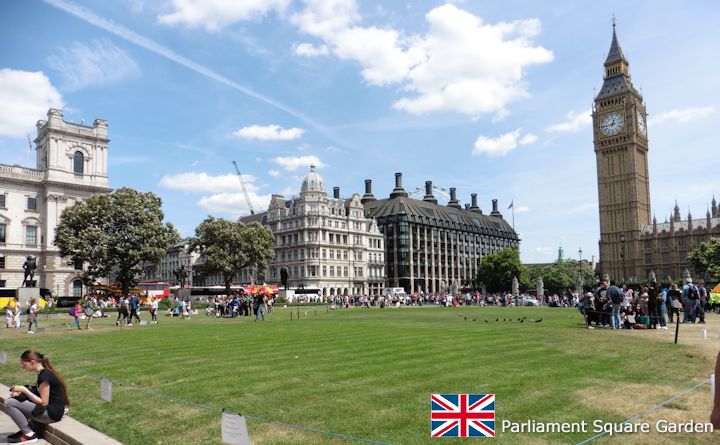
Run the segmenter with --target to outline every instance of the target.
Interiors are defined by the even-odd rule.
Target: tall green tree
[[[153,193],[143,193],[130,188],[121,188],[108,195],[96,195],[63,209],[55,235],[55,242],[60,252],[70,263],[81,262],[87,266],[82,275],[86,283],[93,282],[112,273],[120,284],[125,295],[135,283],[136,278],[142,271],[140,267],[141,262],[146,261],[157,263],[165,253],[168,246],[181,240],[176,229],[169,223],[163,223],[164,215],[161,209],[161,199]]]
[[[235,274],[243,268],[254,267],[259,271],[263,271],[274,257],[274,236],[270,230],[255,222],[247,224],[209,216],[195,229],[195,237],[191,239],[189,250],[198,252],[204,256],[204,262],[198,268],[201,276],[216,274],[222,274],[227,293],[229,294]]]
[[[478,286],[484,285],[489,292],[509,291],[511,289],[513,277],[517,277],[520,282],[526,281],[527,271],[520,261],[518,250],[510,248],[501,251],[495,254],[488,255],[483,258],[479,266],[476,278]]]
[[[566,259],[568,260],[558,261],[554,263],[543,265],[536,264],[528,267],[528,281],[529,287],[534,289],[535,283],[538,277],[542,277],[544,286],[550,293],[555,293],[559,295],[563,295],[575,289],[575,285],[578,274],[580,274],[583,286],[595,286],[595,278],[589,262]]]
[[[688,264],[691,266],[695,273],[703,277],[706,276],[709,281],[720,281],[720,238],[712,238],[708,241],[702,243],[690,252],[687,257]]]

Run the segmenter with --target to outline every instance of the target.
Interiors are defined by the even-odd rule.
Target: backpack
[[[73,306],[68,309],[68,315],[72,316],[73,318],[75,315],[75,306]]]
[[[694,300],[698,299],[698,293],[697,289],[694,285],[690,285],[688,289],[688,298],[692,300]]]

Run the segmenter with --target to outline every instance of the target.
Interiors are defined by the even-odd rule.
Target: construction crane
[[[249,209],[251,216],[255,214],[249,195],[246,188],[245,182],[237,164],[234,160],[232,162],[235,168],[241,184],[243,193]]]

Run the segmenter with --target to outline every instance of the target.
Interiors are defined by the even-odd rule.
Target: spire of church
[[[612,64],[623,61],[625,64],[629,64],[623,53],[617,38],[616,32],[616,28],[615,17],[613,16],[612,22],[613,34],[610,49],[604,65]]]
[[[715,197],[714,195],[711,204],[711,214],[713,218],[718,216],[718,207]]]
[[[675,204],[672,220],[675,222],[679,222],[681,221],[680,210],[676,199]]]

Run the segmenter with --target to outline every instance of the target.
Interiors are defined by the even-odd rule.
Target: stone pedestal
[[[20,303],[22,307],[26,307],[31,298],[35,298],[38,302],[40,298],[40,289],[36,287],[21,287],[17,289],[17,295]]]

